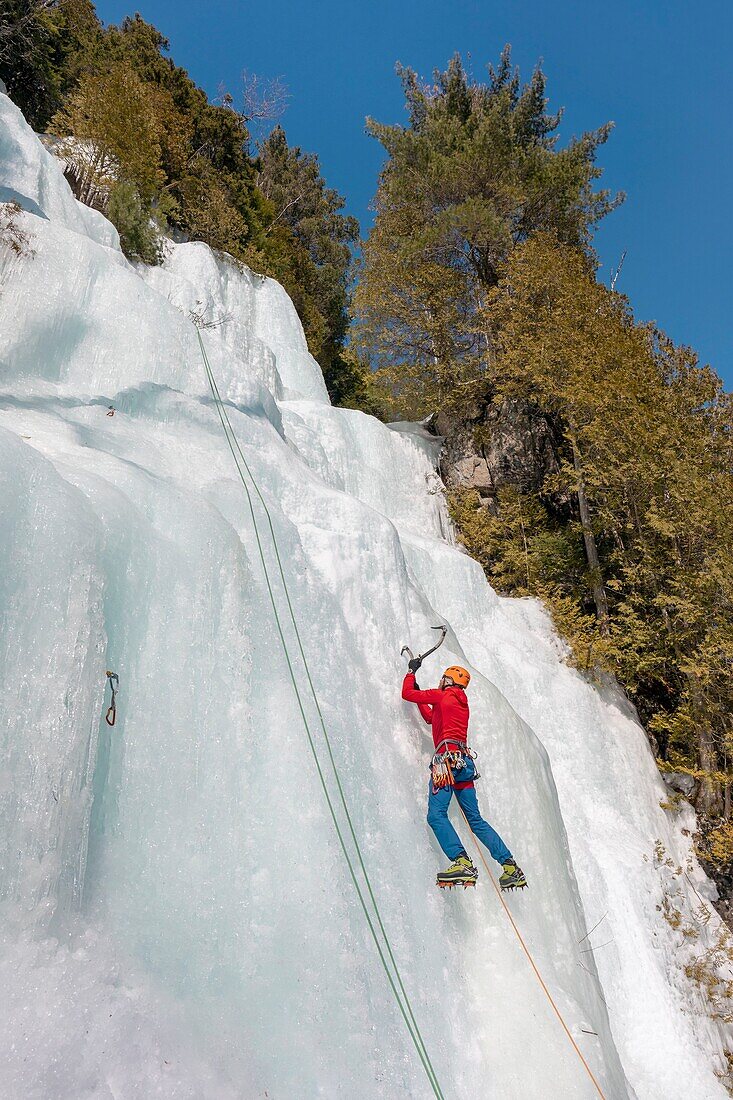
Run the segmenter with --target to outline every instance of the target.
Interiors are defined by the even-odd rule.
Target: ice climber
[[[524,888],[527,884],[526,878],[501,838],[480,814],[474,783],[477,774],[473,756],[467,744],[469,707],[465,691],[471,679],[468,671],[458,665],[446,669],[437,689],[420,690],[414,676],[423,663],[419,656],[409,661],[409,670],[403,681],[402,698],[416,704],[425,722],[431,726],[434,743],[434,750],[429,787],[427,820],[450,864],[446,871],[437,874],[437,884],[442,887],[460,884],[465,886],[475,884],[478,873],[448,817],[449,805],[454,792],[471,829],[503,869],[499,881],[502,889]]]

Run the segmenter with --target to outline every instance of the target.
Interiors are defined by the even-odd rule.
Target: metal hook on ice
[[[110,727],[114,727],[116,720],[116,696],[119,689],[119,678],[117,674],[107,669],[106,676],[110,686],[111,694],[111,703],[105,715],[105,720]]]

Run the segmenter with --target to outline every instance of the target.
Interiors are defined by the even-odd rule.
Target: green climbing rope
[[[437,1100],[445,1100],[411,1005],[381,916],[351,817],[320,704],[310,672],[292,603],[270,512],[237,439],[216,382],[199,329],[197,335],[208,382],[225,436],[245,491],[267,589],[293,688],[321,785],[348,869],[382,965],[406,1026]],[[285,636],[264,551],[249,484],[248,477],[266,516],[281,583],[298,648],[310,691],[318,716],[341,803],[376,921],[376,927],[345,840],[325,777],[307,717],[300,689]],[[384,942],[380,941],[377,926]]]

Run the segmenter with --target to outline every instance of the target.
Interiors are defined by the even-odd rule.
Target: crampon
[[[525,876],[520,867],[513,862],[508,862],[503,865],[503,872],[499,879],[499,884],[502,890],[508,890],[523,889],[527,887],[527,881]]]
[[[475,885],[478,875],[476,868],[466,855],[462,854],[455,859],[447,870],[438,873],[436,883],[440,888],[450,887],[454,885],[461,885],[465,886]]]

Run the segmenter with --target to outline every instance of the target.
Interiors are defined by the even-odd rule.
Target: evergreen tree
[[[75,85],[80,72],[81,58],[90,51],[93,39],[100,29],[91,0],[0,0],[0,77],[6,85],[10,95],[36,130],[43,131],[51,117],[59,108],[65,95]]]
[[[484,510],[475,494],[456,494],[452,511],[468,547],[503,591],[540,595],[547,602],[582,668],[602,667],[616,675],[635,702],[663,760],[695,772],[701,783],[698,807],[712,814],[720,812],[731,747],[730,715],[733,705],[733,572],[729,551],[733,530],[732,458],[733,402],[712,370],[700,367],[690,350],[675,347],[660,331],[636,324],[627,301],[599,284],[587,254],[540,233],[510,253],[497,285],[487,296],[483,322],[494,349],[491,370],[479,381],[489,398],[523,400],[541,409],[557,425],[557,475],[547,476],[538,493],[500,493],[494,512]]]
[[[261,232],[269,214],[268,206],[256,189],[254,165],[249,154],[249,135],[243,115],[228,106],[213,105],[183,69],[175,65],[166,55],[170,44],[158,29],[136,15],[123,20],[120,27],[110,27],[106,34],[106,52],[131,66],[148,90],[159,133],[161,165],[166,181],[162,189],[163,209],[169,221],[193,239],[200,239],[243,260],[248,259],[261,242]]]
[[[341,354],[348,326],[349,287],[352,259],[351,247],[358,238],[358,224],[354,218],[343,214],[344,200],[336,191],[325,186],[317,156],[303,152],[299,147],[289,147],[283,129],[278,125],[261,147],[259,157],[258,186],[276,212],[267,232],[280,225],[287,227],[295,239],[305,250],[312,265],[311,292],[315,307],[323,319],[322,337],[318,346],[309,338],[311,349],[318,359],[330,384],[329,389],[334,400],[353,392],[348,385],[356,381]]]
[[[375,225],[367,240],[356,300],[361,345],[388,374],[399,393],[415,393],[427,408],[460,383],[486,369],[491,357],[491,346],[481,321],[488,291],[497,283],[500,267],[513,248],[541,230],[553,230],[562,242],[585,248],[593,226],[621,200],[593,187],[601,172],[594,164],[597,148],[609,137],[610,125],[571,141],[563,150],[556,147],[560,114],[548,114],[544,75],[538,67],[528,85],[521,86],[507,47],[486,84],[471,81],[457,55],[444,72],[435,72],[433,85],[423,85],[412,70],[400,68],[410,125],[388,126],[368,120],[368,129],[383,145],[389,157],[378,182]]]
[[[52,120],[52,130],[66,138],[62,146],[63,154],[73,168],[77,183],[77,193],[83,202],[105,206],[107,193],[114,180],[125,180],[136,187],[143,203],[150,204],[164,180],[160,162],[159,126],[153,98],[132,67],[122,59],[110,65],[103,73],[85,74],[61,111]]]
[[[151,265],[159,262],[161,255],[161,241],[148,209],[144,206],[138,191],[132,183],[122,180],[112,185],[107,204],[107,216],[117,229],[120,236],[120,244],[125,255]]]
[[[54,63],[57,31],[54,15],[56,4],[47,0],[0,0],[0,77],[7,86],[8,92],[25,113],[31,125],[37,126],[57,107],[60,97],[58,71]]]

